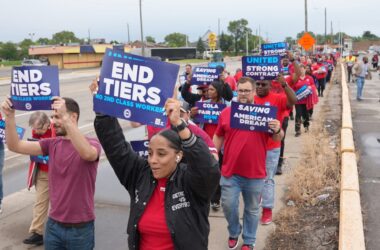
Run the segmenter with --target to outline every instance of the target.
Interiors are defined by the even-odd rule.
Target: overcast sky
[[[229,21],[244,18],[248,20],[249,26],[254,32],[261,26],[261,35],[273,42],[282,41],[287,36],[295,37],[297,33],[304,29],[304,0],[194,0],[190,1],[176,0],[142,0],[144,36],[153,36],[158,43],[164,40],[165,35],[175,32],[187,34],[190,41],[195,41],[209,29],[218,33],[218,19],[220,19],[220,30],[226,32]],[[104,38],[108,40],[127,41],[127,22],[130,28],[130,37],[132,41],[140,39],[139,0],[0,0],[0,41],[7,41],[18,42],[26,38],[31,38],[29,34],[34,33],[33,40],[43,37],[51,38],[52,34],[64,30],[73,31],[79,39],[88,37],[88,30],[90,30],[91,38]],[[328,33],[330,33],[330,24],[332,20],[334,33],[340,30],[350,35],[357,36],[362,35],[363,31],[368,30],[380,37],[380,0],[308,0],[309,30],[320,34],[324,34],[324,8],[327,7]]]

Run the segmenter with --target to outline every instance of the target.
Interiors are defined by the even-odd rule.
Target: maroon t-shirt
[[[49,190],[50,206],[49,217],[60,222],[67,223],[77,223],[90,221],[95,219],[94,206],[94,198],[96,177],[99,160],[90,162],[82,159],[74,147],[70,140],[62,137],[43,139],[39,141],[44,156],[49,154],[49,170],[48,174],[49,182]],[[101,145],[97,139],[85,137],[89,143],[96,148],[99,157],[101,150]]]

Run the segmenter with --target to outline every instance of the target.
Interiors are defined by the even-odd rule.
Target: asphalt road
[[[363,101],[358,102],[356,99],[356,83],[349,83],[351,107],[352,107],[353,129],[356,149],[358,156],[359,162],[358,166],[359,170],[360,190],[363,215],[365,232],[366,248],[369,250],[379,249],[380,243],[379,233],[380,231],[380,215],[379,217],[380,205],[379,193],[380,187],[380,101],[380,79],[378,73],[372,73],[374,79],[365,81],[363,92]]]

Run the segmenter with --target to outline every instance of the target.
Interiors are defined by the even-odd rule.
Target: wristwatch
[[[181,124],[177,125],[178,126],[171,125],[171,129],[177,132],[177,133],[185,129],[188,125],[185,120],[181,118],[181,122],[182,120]]]

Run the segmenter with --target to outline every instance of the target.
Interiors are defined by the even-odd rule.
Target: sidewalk
[[[23,190],[4,198],[3,212],[0,216],[0,250],[14,250],[33,249],[40,250],[44,247],[31,247],[23,244],[22,240],[29,236],[28,231],[32,217],[32,208],[34,200],[34,192]],[[96,216],[95,233],[96,245],[95,249],[101,250],[106,249],[120,250],[127,249],[127,239],[126,230],[129,210],[129,206],[112,204],[96,201]],[[294,121],[289,121],[285,150],[286,161],[283,175],[275,177],[276,185],[276,197],[274,215],[285,205],[282,199],[285,191],[287,187],[286,182],[289,170],[297,165],[298,160],[301,156],[302,146],[299,145],[303,140],[303,136],[297,137],[294,136]],[[227,242],[228,234],[226,221],[221,210],[217,212],[210,211],[210,225],[209,250],[220,250],[227,249]],[[275,229],[275,224],[274,223],[264,226],[259,225],[256,246],[256,250],[260,250],[264,248],[266,239]],[[321,98],[319,103],[315,108],[315,119],[324,102],[325,98]],[[241,200],[240,211],[240,218],[243,214],[243,205]],[[242,244],[242,240],[240,239],[239,248]],[[98,179],[103,178],[98,175]],[[328,89],[325,93],[328,94]]]

